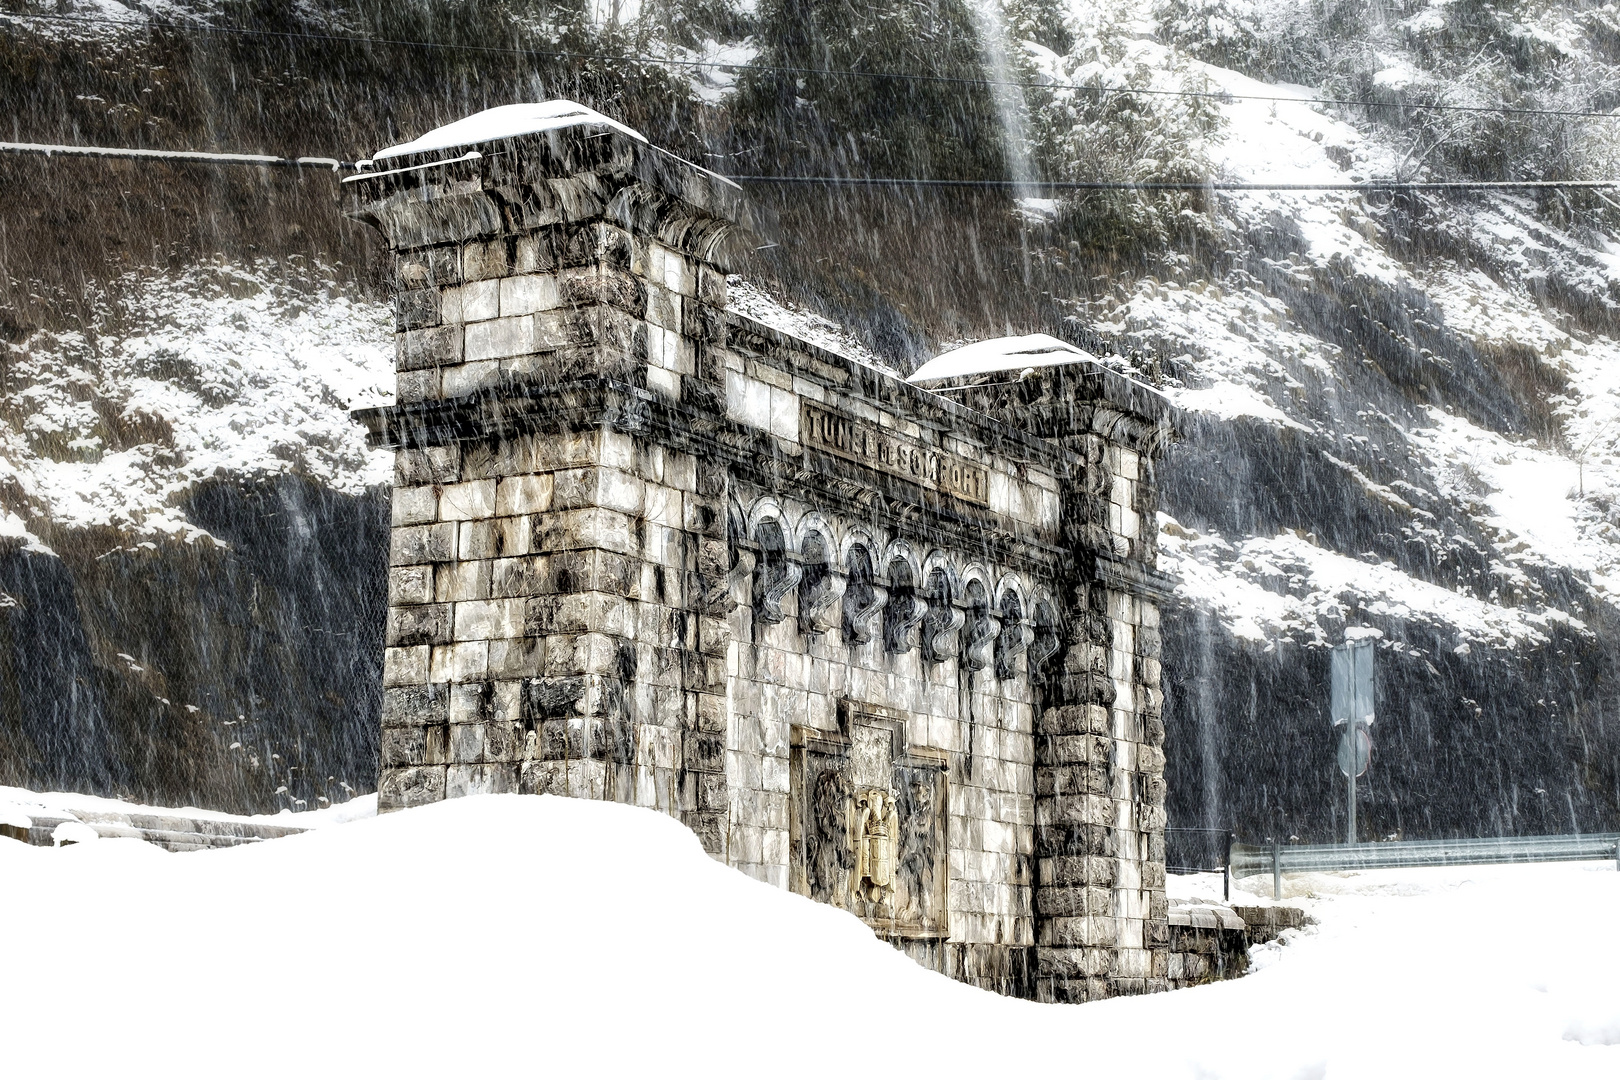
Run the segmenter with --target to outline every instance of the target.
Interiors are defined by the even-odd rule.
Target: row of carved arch
[[[774,498],[760,498],[744,516],[734,508],[731,530],[734,541],[733,578],[751,577],[754,619],[771,625],[789,618],[783,607],[788,595],[796,595],[798,627],[809,636],[840,629],[843,643],[852,646],[880,640],[886,653],[903,654],[917,649],[930,664],[956,660],[965,672],[993,670],[998,679],[1015,678],[1026,665],[1032,679],[1041,680],[1063,644],[1057,610],[1047,592],[1030,588],[1017,574],[1005,573],[998,579],[982,564],[962,565],[938,548],[924,554],[902,538],[883,543],[862,527],[839,529],[817,512],[807,512],[792,526]]]

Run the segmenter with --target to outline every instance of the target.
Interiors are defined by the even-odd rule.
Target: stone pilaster
[[[397,449],[381,789],[383,810],[481,791],[549,792],[632,802],[679,814],[717,854],[725,834],[725,663],[734,554],[726,541],[726,467],[662,444],[649,429],[657,405],[711,407],[725,395],[721,365],[712,352],[724,336],[724,237],[740,224],[758,224],[731,184],[618,132],[585,126],[482,144],[476,161],[447,152],[389,162],[400,170],[352,182],[347,212],[382,229],[395,253],[397,405],[364,415],[378,442]]]
[[[1075,1002],[1168,988],[1168,935],[1164,872],[1165,793],[1158,604],[1172,584],[1156,570],[1154,464],[1171,434],[1174,410],[1154,391],[1103,369],[1079,366],[1052,370],[1016,384],[970,393],[964,402],[1059,443],[1069,451],[1070,470],[1062,494],[1062,534],[1069,553],[1065,587],[1064,644],[1035,729],[1035,837],[1036,995],[1044,1001]]]

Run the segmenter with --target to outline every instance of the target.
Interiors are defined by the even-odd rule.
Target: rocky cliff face
[[[341,494],[299,477],[247,483],[231,480],[201,484],[178,509],[216,543],[145,542],[101,549],[125,537],[110,530],[64,531],[51,553],[17,547],[0,556],[0,590],[8,600],[0,622],[0,784],[117,794],[161,805],[201,805],[255,812],[315,808],[374,788],[386,584],[378,555],[387,549],[386,493]]]
[[[843,333],[901,368],[957,340],[1036,330],[1064,334],[1162,386],[1191,419],[1162,471],[1161,565],[1180,577],[1181,608],[1164,619],[1171,824],[1324,840],[1338,836],[1343,809],[1326,715],[1326,650],[1353,626],[1379,630],[1379,717],[1361,814],[1367,837],[1620,827],[1620,719],[1612,689],[1620,558],[1620,274],[1617,197],[1599,192],[1381,195],[1285,191],[1009,201],[1003,193],[833,193],[758,189],[782,215],[788,242],[749,267],[751,314],[785,318],[764,291],[820,310]],[[0,457],[0,782],[72,786],[257,809],[341,795],[371,779],[386,461],[368,456],[344,410],[387,399],[389,326],[362,231],[344,231],[321,183],[0,163],[8,188],[41,194],[7,201]],[[1184,3],[1057,6],[1035,0],[1001,5],[1013,65],[1028,82],[1021,147],[979,129],[999,108],[971,111],[972,122],[860,156],[907,116],[884,114],[882,94],[851,101],[732,70],[606,72],[581,62],[437,51],[392,103],[383,58],[353,48],[133,29],[125,39],[8,23],[0,61],[34,81],[1,80],[24,139],[199,146],[355,155],[486,105],[565,92],[623,117],[660,142],[732,172],[1010,167],[1068,179],[1189,177],[1300,182],[1609,175],[1620,145],[1613,13],[1578,5]],[[502,22],[523,4],[479,7],[516,45],[565,41],[689,60],[775,58],[780,4],[661,24],[654,3],[628,27]],[[319,24],[327,34],[377,33],[377,11],[359,4]],[[288,89],[289,111],[253,109],[232,85]],[[1297,105],[1303,84],[1375,107]],[[929,60],[858,29],[896,65]],[[90,192],[96,215],[61,212],[71,190]],[[1529,109],[1519,114],[1433,110],[1434,105]],[[814,17],[781,41],[815,44]],[[974,155],[940,152],[966,138]]]
[[[345,407],[384,399],[392,392],[387,319],[377,306],[336,293],[318,271],[303,273],[202,267],[130,281],[77,331],[36,331],[6,353],[0,450],[0,783],[124,794],[147,801],[267,812],[339,801],[373,787],[385,590],[388,460],[367,450]]]

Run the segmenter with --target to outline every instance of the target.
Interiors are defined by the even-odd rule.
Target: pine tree
[[[1000,176],[1002,169],[997,115],[984,76],[975,19],[962,0],[882,0],[867,6],[831,0],[766,0],[761,10],[758,39],[762,45],[754,67],[744,76],[735,114],[752,139],[761,171],[965,178]],[[882,73],[890,77],[851,76],[848,71]]]

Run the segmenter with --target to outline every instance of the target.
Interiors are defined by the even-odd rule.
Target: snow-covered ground
[[[1620,892],[1612,863],[1321,876],[1304,882],[1319,926],[1259,951],[1255,972],[1242,980],[1163,995],[1078,1006],[1045,1006],[995,997],[924,970],[880,942],[851,916],[751,880],[712,861],[674,819],[619,804],[496,795],[463,799],[240,849],[173,856],[135,841],[105,841],[57,850],[0,842],[0,923],[12,928],[0,982],[0,1073],[12,1076],[278,1076],[315,1067],[323,1074],[421,1077],[465,1074],[823,1076],[830,1071],[938,1076],[1115,1075],[1150,1078],[1571,1078],[1620,1076],[1620,998],[1611,979],[1620,962],[1620,938],[1608,929]],[[1220,895],[1215,879],[1182,879],[1173,888],[1187,897]]]

